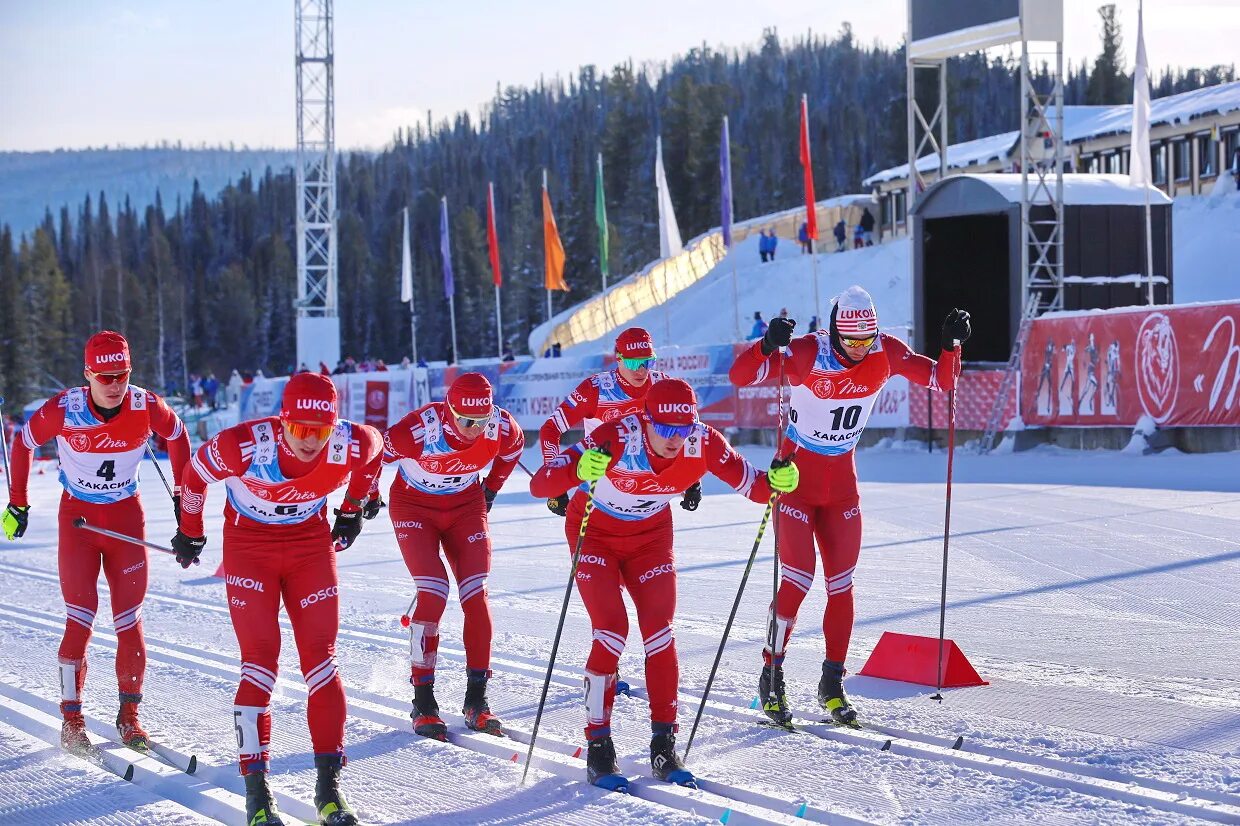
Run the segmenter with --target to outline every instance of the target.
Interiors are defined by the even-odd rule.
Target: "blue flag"
[[[441,198],[441,228],[440,249],[443,260],[443,280],[445,296],[454,296],[454,284],[450,240],[449,225],[446,196]]]
[[[733,209],[730,158],[730,146],[728,120],[725,115],[722,125],[719,163],[721,179],[721,226],[723,241],[725,248],[730,248],[732,244],[732,233]]]

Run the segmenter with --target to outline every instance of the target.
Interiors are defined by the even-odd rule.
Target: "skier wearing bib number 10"
[[[892,375],[902,375],[915,384],[944,392],[954,389],[960,366],[959,344],[970,336],[970,313],[954,308],[944,320],[941,332],[942,353],[938,361],[915,353],[902,340],[879,332],[874,304],[866,290],[854,285],[835,298],[828,329],[793,339],[794,320],[774,319],[764,337],[739,355],[728,374],[737,387],[757,383],[782,374],[792,386],[787,431],[782,453],[795,456],[807,480],[794,493],[780,498],[776,520],[781,576],[776,602],[768,616],[768,638],[759,685],[760,701],[767,716],[778,725],[790,725],[793,715],[786,697],[782,664],[799,608],[815,579],[815,537],[822,557],[828,599],[822,624],[826,649],[817,700],[837,724],[857,727],[857,713],[844,693],[845,662],[854,620],[853,573],[860,554],[862,530],[854,451],[881,389]]]
[[[282,600],[292,625],[308,696],[307,715],[317,774],[315,805],[321,823],[342,826],[359,823],[337,787],[344,762],[345,694],[335,661],[339,608],[336,553],[348,548],[360,534],[364,502],[382,465],[381,435],[372,427],[337,418],[337,393],[330,379],[314,373],[292,375],[284,389],[279,417],[257,419],[223,430],[197,450],[186,469],[180,526],[171,544],[184,567],[197,558],[205,544],[203,513],[207,483],[224,481],[227,491],[223,537],[223,560],[229,609],[242,660],[240,682],[233,701],[240,767],[246,786],[247,824],[282,824],[267,783],[271,729],[270,700],[276,679],[281,641],[279,611]],[[330,529],[326,512],[327,496],[347,483],[344,500]]]
[[[767,503],[773,489],[785,493],[797,487],[797,466],[778,460],[767,474],[759,471],[732,449],[722,434],[697,419],[697,399],[691,387],[682,379],[664,378],[646,391],[643,412],[598,426],[581,442],[565,450],[532,477],[531,494],[544,499],[577,488],[569,504],[565,530],[571,552],[576,549],[591,483],[595,483],[592,509],[581,546],[575,582],[591,620],[593,641],[585,672],[587,771],[588,782],[613,790],[627,787],[627,780],[618,773],[610,726],[618,661],[627,639],[629,620],[621,593],[626,588],[636,609],[644,650],[652,732],[650,753],[654,776],[686,786],[696,782],[676,752],[678,661],[672,626],[677,601],[671,501],[710,472],[756,503]]]
[[[101,330],[86,343],[84,375],[89,384],[62,391],[43,404],[22,429],[13,446],[10,501],[2,517],[4,532],[10,541],[24,535],[29,517],[27,485],[34,449],[53,438],[57,440],[60,482],[64,488],[59,509],[58,568],[68,618],[59,651],[62,723],[61,742],[66,749],[80,754],[90,748],[80,705],[87,670],[86,652],[98,606],[97,581],[101,566],[109,585],[117,647],[115,664],[121,706],[115,725],[125,746],[145,752],[151,744],[138,719],[146,661],[141,610],[148,582],[147,549],[141,545],[74,529],[76,519],[139,539],[144,539],[144,514],[138,491],[138,471],[151,433],[166,437],[174,481],[179,487],[182,469],[190,454],[190,443],[181,421],[160,396],[128,383],[131,367],[129,347],[122,334]]]
[[[416,586],[415,606],[410,618],[410,681],[414,688],[413,729],[419,735],[446,740],[446,730],[434,693],[439,625],[450,589],[440,547],[455,578],[464,619],[463,636],[466,653],[467,683],[462,711],[469,729],[502,735],[501,719],[491,713],[486,695],[490,669],[492,624],[486,586],[491,564],[491,541],[487,516],[494,499],[517,464],[524,446],[524,434],[511,413],[494,405],[492,387],[484,375],[470,371],[459,376],[447,390],[444,402],[433,402],[410,412],[384,434],[385,460],[398,462],[399,471],[390,491],[390,514],[401,552]],[[378,508],[376,490],[371,495],[371,506]],[[491,468],[484,480],[479,475],[489,464]]]

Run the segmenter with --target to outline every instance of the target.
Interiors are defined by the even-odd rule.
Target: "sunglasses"
[[[840,341],[844,346],[852,348],[865,347],[869,347],[873,345],[877,338],[877,334],[864,338],[851,338],[841,337]]]
[[[91,378],[103,385],[110,385],[127,382],[131,372],[127,370],[121,373],[105,374],[91,372]]]
[[[326,440],[334,428],[334,425],[321,425],[293,422],[285,420],[284,423],[292,437],[299,439],[307,439],[312,437],[320,441]]]
[[[687,438],[694,429],[695,424],[679,425],[662,424],[657,422],[652,421],[651,424],[655,431],[660,437],[665,439],[680,438]]]
[[[450,407],[448,408],[460,426],[466,428],[470,428],[479,427],[485,424],[490,418],[490,414],[479,417],[473,417],[462,415],[454,409]]]
[[[627,358],[621,357],[620,361],[629,370],[635,371],[652,366],[656,360],[654,357],[642,358]]]

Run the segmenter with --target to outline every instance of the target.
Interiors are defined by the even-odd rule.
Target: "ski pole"
[[[747,581],[778,496],[777,492],[772,492],[759,525],[758,532],[741,579],[740,584],[731,612],[725,625],[722,638],[703,693],[685,748],[684,759],[687,764],[693,740],[701,718],[736,615],[739,608]]]
[[[936,693],[930,698],[942,702],[943,667],[942,663],[945,632],[945,619],[948,567],[948,556],[950,528],[951,492],[954,450],[954,443],[956,416],[955,390],[948,390],[948,441],[946,491],[940,612],[936,689]]]
[[[773,573],[773,586],[768,635],[769,648],[773,664],[777,649],[776,640],[778,633],[778,616],[777,609],[781,567],[779,541],[780,535],[778,514],[776,512],[773,530],[774,550]],[[783,348],[779,348],[777,401],[778,405],[777,441],[775,455],[778,456],[782,448],[784,429],[784,355]]]
[[[542,690],[534,722],[520,785],[524,785],[532,758],[539,727],[551,679],[566,616],[581,555],[588,522],[594,506],[594,496],[597,480],[591,482],[588,489],[584,512],[579,530],[558,624],[552,647]]]
[[[4,470],[7,490],[9,495],[9,499],[11,499],[11,467],[6,429],[4,425],[3,406],[6,399],[0,394],[0,443],[3,447]]]
[[[149,441],[146,442],[146,451],[152,462],[170,498],[175,502],[175,496],[171,487],[159,464],[154,452],[150,445]]]
[[[175,556],[176,552],[169,548],[126,534],[95,526],[89,524],[84,517],[77,517],[73,523],[74,527],[103,535],[122,541],[144,546],[151,549]],[[199,564],[199,560],[195,559],[193,564]]]

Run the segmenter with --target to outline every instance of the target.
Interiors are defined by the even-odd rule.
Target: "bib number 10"
[[[849,429],[856,427],[863,408],[859,405],[845,407],[838,407],[831,410],[832,422],[831,426],[832,430]]]

